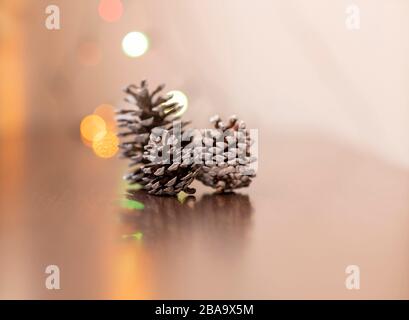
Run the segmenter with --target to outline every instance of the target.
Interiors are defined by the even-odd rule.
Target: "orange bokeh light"
[[[89,115],[84,118],[81,122],[80,129],[81,134],[83,138],[89,141],[94,141],[97,135],[102,135],[106,133],[106,125],[104,119],[97,115]]]
[[[82,121],[80,127],[82,140],[85,145],[91,147],[97,156],[103,158],[111,158],[119,151],[119,140],[116,134],[116,127],[114,107],[108,104],[102,104],[95,109],[94,114],[86,116]]]
[[[108,22],[114,22],[120,19],[123,13],[123,6],[121,1],[119,0],[101,0],[99,6],[98,10],[100,17],[104,20]]]
[[[107,132],[104,134],[102,133],[97,135],[92,144],[92,147],[94,152],[98,157],[105,158],[110,158],[114,156],[118,151],[119,140],[115,133],[111,132]]]

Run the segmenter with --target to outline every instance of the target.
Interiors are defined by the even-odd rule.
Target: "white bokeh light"
[[[177,90],[172,90],[167,93],[168,95],[172,95],[172,98],[167,101],[166,104],[169,105],[174,103],[178,103],[178,104],[183,106],[178,112],[173,115],[176,117],[182,115],[187,110],[188,106],[188,99],[186,95],[181,91]]]
[[[122,46],[124,53],[130,57],[138,57],[144,54],[148,49],[149,45],[149,41],[147,37],[144,33],[135,31],[129,33],[123,38],[122,42]]]

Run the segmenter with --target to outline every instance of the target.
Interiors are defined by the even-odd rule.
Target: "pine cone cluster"
[[[249,132],[246,128],[245,122],[240,120],[235,116],[231,116],[229,120],[225,125],[217,114],[209,120],[214,124],[215,130],[204,130],[203,134],[204,138],[203,140],[204,146],[203,157],[204,163],[197,177],[202,183],[213,188],[218,192],[231,192],[236,189],[249,186],[252,180],[255,176],[255,171],[250,168],[250,164],[257,160],[249,154],[252,143]]]
[[[158,86],[154,91],[150,92],[146,81],[142,81],[139,86],[131,85],[125,89],[126,96],[125,100],[126,106],[117,111],[118,135],[121,139],[120,147],[122,157],[130,159],[131,172],[124,177],[130,184],[139,183],[149,194],[158,195],[175,195],[182,191],[191,194],[196,190],[188,186],[196,179],[220,192],[230,192],[235,189],[249,186],[255,174],[249,166],[255,159],[250,156],[250,147],[252,143],[244,122],[239,120],[234,116],[230,118],[228,123],[224,124],[217,115],[211,119],[215,126],[215,130],[202,130],[199,143],[192,130],[184,128],[190,123],[182,121],[177,114],[184,107],[176,103],[170,103],[171,95],[161,96],[164,85]]]

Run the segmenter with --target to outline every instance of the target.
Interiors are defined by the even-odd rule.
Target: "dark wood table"
[[[409,298],[409,172],[376,156],[323,136],[308,133],[301,135],[261,134],[258,177],[250,188],[228,195],[212,195],[212,190],[195,183],[198,190],[195,196],[184,199],[151,197],[140,191],[133,191],[132,198],[141,204],[139,209],[124,208],[126,187],[121,178],[127,164],[117,159],[104,160],[94,156],[91,150],[84,146],[74,132],[49,133],[2,139],[0,171],[1,204],[0,223],[0,298],[61,298],[152,299],[158,298],[185,299],[210,298],[243,299],[388,298]],[[60,269],[61,290],[48,290],[45,286],[45,267],[56,264]],[[360,290],[347,290],[345,286],[345,267],[356,264],[360,269]]]

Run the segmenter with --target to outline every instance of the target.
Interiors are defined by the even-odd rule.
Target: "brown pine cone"
[[[131,183],[138,183],[142,185],[143,189],[147,190],[149,194],[160,195],[175,195],[182,191],[191,194],[195,193],[195,189],[188,187],[194,180],[200,168],[200,164],[194,162],[192,157],[186,157],[193,154],[194,146],[194,138],[189,136],[187,141],[183,141],[182,137],[188,136],[189,132],[183,131],[178,136],[177,130],[172,127],[171,131],[161,128],[153,129],[148,143],[145,147],[145,152],[143,156],[144,162],[132,173],[125,177]]]
[[[217,192],[231,192],[236,189],[249,186],[252,180],[256,175],[254,170],[249,165],[257,159],[250,154],[250,149],[252,142],[249,131],[246,128],[246,124],[242,121],[238,120],[236,116],[231,116],[227,124],[221,121],[220,117],[216,115],[209,120],[213,123],[216,130],[203,130],[203,141],[204,145],[202,157],[205,162],[198,174],[197,179],[204,184],[217,190]]]
[[[180,116],[176,116],[177,112],[181,110],[182,106],[176,103],[168,103],[172,96],[157,96],[159,92],[163,90],[164,85],[159,86],[151,93],[149,92],[147,82],[142,80],[140,86],[132,85],[128,86],[125,90],[127,95],[125,99],[127,106],[117,111],[117,120],[118,126],[121,130],[118,134],[122,141],[119,147],[122,149],[122,156],[131,160],[129,166],[132,167],[132,172],[124,177],[130,184],[139,183],[151,194],[160,195],[174,195],[181,191],[192,193],[196,190],[187,188],[197,174],[198,165],[188,165],[186,163],[172,163],[166,164],[157,162],[146,154],[149,151],[163,148],[163,141],[153,139],[150,134],[157,129],[162,134],[161,130],[168,132],[173,132],[176,124],[181,130],[189,123],[180,121]],[[181,148],[186,147],[189,141],[180,145]]]
[[[142,81],[140,86],[130,85],[124,90],[126,94],[125,100],[126,106],[118,110],[116,118],[118,127],[121,131],[117,134],[122,140],[120,146],[122,156],[131,160],[130,166],[137,164],[142,162],[144,149],[149,140],[149,136],[153,128],[160,127],[166,127],[171,125],[172,121],[179,120],[181,116],[175,116],[176,113],[181,110],[182,106],[175,103],[171,104],[167,103],[173,96],[161,96],[157,94],[164,89],[164,85],[158,86],[153,92],[149,92],[147,81]]]

